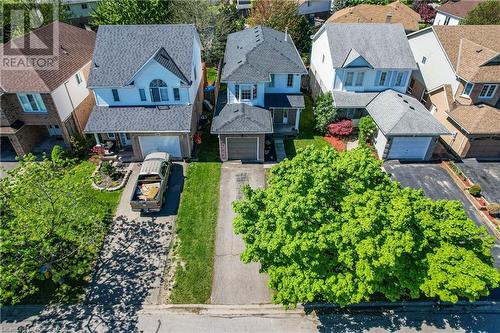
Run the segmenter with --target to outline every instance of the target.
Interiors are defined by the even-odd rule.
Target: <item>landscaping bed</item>
[[[124,187],[131,173],[132,172],[122,165],[115,165],[114,163],[107,161],[103,161],[99,163],[96,169],[92,175],[92,185],[94,188],[99,190],[114,191],[118,190]]]

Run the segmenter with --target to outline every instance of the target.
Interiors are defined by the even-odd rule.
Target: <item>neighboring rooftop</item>
[[[354,56],[361,57],[373,68],[410,69],[417,69],[417,67],[404,30],[401,24],[338,23],[337,23],[326,23],[315,36],[315,38],[324,31],[327,35],[329,43],[332,62],[334,68],[340,68],[350,63],[346,59],[354,60]]]
[[[496,25],[459,25],[455,26],[434,26],[432,27],[439,41],[451,64],[459,76],[466,80],[478,83],[484,82],[485,83],[500,82],[500,63],[498,60],[500,49],[500,26]]]
[[[173,105],[169,106],[147,107],[117,107],[95,106],[90,116],[85,129],[84,133],[104,133],[109,132],[113,133],[128,132],[189,132],[191,127],[191,123],[193,111],[193,105]]]
[[[484,0],[450,0],[438,7],[437,6],[437,11],[448,14],[454,16],[458,18],[462,18],[466,17],[469,12],[476,7],[479,3]]]
[[[334,105],[339,108],[365,108],[368,103],[376,96],[380,93],[376,92],[355,92],[337,91],[333,90],[332,94]]]
[[[243,133],[247,134],[252,133],[256,134],[273,133],[273,124],[271,114],[268,110],[258,107],[245,104],[226,104],[218,102],[218,106],[213,119],[211,129],[211,133],[216,134],[238,134]]]
[[[413,97],[399,93],[390,89],[380,93],[367,105],[366,109],[385,136],[425,136],[446,135],[450,133],[422,104]]]
[[[25,35],[11,40],[3,45],[3,53],[5,57],[12,56],[24,56],[28,57],[47,53],[46,49],[51,49],[55,46],[57,47],[55,58],[57,69],[36,69],[32,67],[27,69],[17,70],[7,69],[0,69],[0,85],[3,90],[10,93],[21,92],[32,92],[47,93],[52,91],[69,79],[69,78],[91,61],[96,37],[95,33],[61,22],[55,21]],[[58,45],[54,45],[53,36],[58,36]],[[27,45],[33,45],[29,49]]]
[[[271,73],[286,73],[307,74],[307,71],[295,46],[290,35],[275,30],[264,26],[257,26],[237,32],[228,35],[221,78],[222,81],[249,82],[256,82],[269,81]]]
[[[492,106],[484,104],[478,105],[462,105],[457,107],[447,113],[457,124],[463,128],[470,134],[500,134],[500,110]]]
[[[140,68],[152,57],[161,58],[160,64],[171,71],[182,80],[188,80],[189,85],[192,77],[193,46],[195,39],[200,40],[193,24],[174,24],[172,25],[103,25],[99,26],[91,71],[88,83],[89,87],[108,87],[113,86],[118,87],[127,85]]]
[[[361,4],[353,7],[347,7],[335,12],[325,23],[401,23],[406,31],[415,31],[419,30],[420,15],[412,9],[399,1],[395,1],[386,5]]]

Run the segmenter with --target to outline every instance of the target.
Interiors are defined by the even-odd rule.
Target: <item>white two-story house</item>
[[[370,114],[380,128],[374,142],[380,158],[418,160],[426,160],[430,158],[440,134],[448,134],[447,130],[425,111],[425,107],[412,97],[405,95],[412,71],[417,69],[403,26],[399,24],[340,24],[325,24],[313,37],[310,72],[310,85],[314,95],[330,92],[332,94],[334,106],[341,111],[342,116],[353,120],[355,126],[363,115]]]
[[[300,56],[291,38],[288,34],[263,26],[258,26],[234,33],[228,36],[221,76],[221,82],[225,84],[227,89],[219,94],[211,132],[219,136],[220,155],[222,160],[264,160],[264,142],[266,134],[285,135],[296,135],[299,127],[300,112],[304,107],[304,100],[301,90],[301,79],[307,72]]]
[[[190,158],[193,145],[193,138],[202,109],[203,89],[201,54],[201,44],[194,25],[179,24],[181,25],[163,25],[99,26],[88,86],[94,91],[96,105],[87,124],[85,132],[94,134],[97,142],[114,141],[119,148],[126,149],[130,147],[136,160],[142,160],[149,152],[164,151],[169,153],[175,158]]]

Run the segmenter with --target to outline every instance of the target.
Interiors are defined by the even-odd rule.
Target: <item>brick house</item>
[[[31,45],[33,40],[50,46],[53,42],[54,30],[59,39],[59,53],[55,56],[58,67],[49,69],[43,69],[31,67],[25,67],[19,70],[1,68],[0,77],[0,136],[2,140],[2,150],[7,149],[6,145],[11,145],[17,155],[22,156],[32,151],[32,149],[49,137],[59,137],[69,146],[71,136],[78,133],[82,133],[94,104],[94,98],[86,86],[95,40],[95,33],[60,22],[54,22],[11,41],[2,46],[5,57],[11,55],[29,57],[38,54],[39,50],[35,48],[17,48],[12,45]]]

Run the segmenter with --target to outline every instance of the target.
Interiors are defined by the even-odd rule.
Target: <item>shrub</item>
[[[338,111],[333,105],[333,99],[331,94],[329,93],[323,95],[318,96],[315,102],[314,108],[313,108],[316,124],[316,129],[322,133],[325,133],[327,126],[338,118]]]
[[[112,177],[116,172],[116,167],[112,165],[109,161],[103,161],[100,168],[101,173],[110,177]]]
[[[71,136],[70,141],[71,147],[74,153],[74,155],[80,159],[83,159],[87,157],[95,143],[94,139],[95,138],[80,134],[76,134],[78,135]]]
[[[479,184],[475,184],[470,187],[469,190],[468,190],[471,195],[475,197],[479,197],[481,194],[481,188]]]
[[[433,22],[437,12],[431,5],[427,4],[421,4],[421,6],[419,8],[418,12],[420,15],[423,22],[429,23]]]
[[[372,138],[375,133],[377,129],[377,127],[375,123],[371,117],[369,116],[365,116],[360,119],[359,126],[359,143],[362,144],[366,143],[367,140]]]
[[[328,133],[333,136],[347,136],[351,134],[353,130],[352,120],[348,119],[345,119],[332,123],[328,126]]]
[[[500,203],[490,203],[492,204],[488,204],[486,207],[487,210],[490,215],[500,215]]]

